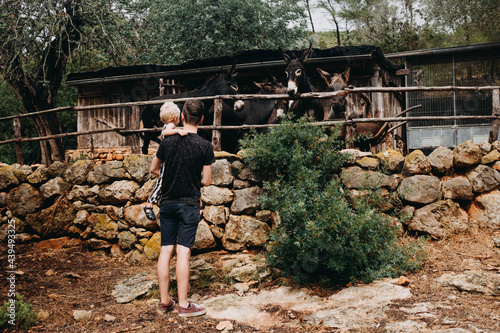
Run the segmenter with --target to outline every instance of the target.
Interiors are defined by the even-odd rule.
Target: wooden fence
[[[346,120],[314,122],[310,125],[327,126],[340,123],[352,124],[366,122],[405,122],[421,120],[437,121],[442,120],[464,120],[468,119],[483,120],[492,120],[489,142],[497,141],[500,124],[500,86],[463,87],[451,86],[444,86],[440,87],[371,87],[349,88],[340,91],[330,92],[319,92],[305,93],[292,99],[326,99],[350,93],[387,93],[421,91],[492,91],[492,116],[440,116],[361,118]],[[64,133],[41,137],[21,138],[20,118],[30,117],[53,112],[69,111],[82,112],[96,109],[163,104],[166,100],[155,100],[153,101],[145,101],[70,107],[63,107],[31,113],[0,118],[0,121],[13,121],[14,139],[0,141],[0,145],[15,143],[18,163],[22,164],[22,143],[68,137],[109,132],[116,132],[122,135],[138,134],[142,132],[149,132],[160,131],[160,128],[127,129],[122,127],[116,127],[111,124],[107,124],[109,129]],[[171,99],[171,101],[185,101],[190,99],[205,100],[214,99],[214,120],[212,125],[200,126],[200,129],[212,130],[212,145],[217,152],[221,150],[221,130],[232,129],[240,129],[261,128],[279,126],[275,124],[228,126],[222,126],[222,100],[264,100],[291,99],[289,95],[283,94],[268,95],[254,94],[244,95],[223,95],[203,97]],[[138,147],[134,147],[132,152],[138,152]]]

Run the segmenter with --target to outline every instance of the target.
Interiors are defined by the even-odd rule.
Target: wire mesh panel
[[[454,116],[453,103],[453,93],[441,91],[438,92],[428,91],[409,92],[408,100],[410,107],[418,105],[422,105],[422,107],[411,112],[410,116],[414,117],[421,116]],[[423,62],[421,63],[414,63],[411,68],[409,86],[422,86],[426,87],[441,86],[449,86],[453,85],[453,67],[452,63],[445,63],[438,61],[433,62],[429,61]],[[409,127],[453,125],[453,121],[428,121],[419,121],[411,122]]]
[[[500,59],[476,59],[469,57],[455,62],[455,86],[484,86],[493,85],[495,63]],[[482,92],[456,92],[456,112],[458,116],[467,115],[491,115],[492,105],[492,98],[491,91],[486,91]],[[459,120],[456,125],[481,124],[489,124],[490,120]]]
[[[410,71],[408,78],[408,86],[423,86],[428,87],[451,86],[481,86],[498,85],[500,81],[500,59],[495,52],[479,51],[478,52],[456,53],[426,55],[407,59],[407,64]],[[422,105],[422,107],[411,112],[410,116],[468,116],[491,115],[492,109],[492,102],[491,91],[461,91],[455,92],[427,91],[425,92],[408,92],[407,97],[408,107]],[[470,119],[471,120],[438,120],[412,121],[407,128],[408,134],[408,148],[416,148],[432,147],[443,145],[451,147],[467,140],[479,141],[486,139],[491,121]]]

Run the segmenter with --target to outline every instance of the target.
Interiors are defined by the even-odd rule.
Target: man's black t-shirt
[[[215,162],[214,153],[210,142],[194,133],[190,133],[186,136],[174,135],[165,137],[162,141],[158,149],[156,156],[165,163],[165,168],[162,181],[160,206],[166,203],[183,203],[199,205],[201,182],[201,173],[204,165],[210,165]]]

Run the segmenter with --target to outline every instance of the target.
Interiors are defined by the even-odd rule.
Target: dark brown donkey
[[[238,85],[236,81],[237,74],[235,71],[236,64],[234,64],[227,73],[221,73],[214,76],[207,80],[203,85],[196,89],[182,93],[153,97],[152,100],[166,100],[179,98],[224,95],[233,95],[238,93]],[[160,119],[160,112],[161,104],[147,105],[143,108],[141,115],[141,119],[144,128],[162,127],[163,125]],[[228,124],[241,124],[242,116],[238,115],[244,103],[241,101],[232,102],[224,101],[222,113],[223,125]],[[150,141],[160,142],[159,137],[160,131],[156,132],[146,132],[142,134],[143,142],[142,153],[147,155]],[[213,100],[204,100],[205,112],[203,124],[207,124],[211,125],[213,122]],[[177,102],[178,107],[182,110],[184,102]]]
[[[365,135],[364,140],[358,140],[357,145],[364,150],[369,150],[372,146],[381,142],[387,134],[407,122],[404,122],[389,129],[389,123],[379,122],[361,122],[350,125],[344,124],[341,130],[341,137],[347,139],[352,139],[358,135]],[[367,94],[357,92],[364,103],[364,110],[356,111],[352,98],[347,98],[348,90],[346,92],[336,96],[329,101],[328,115],[325,120],[343,119],[348,120],[359,118],[372,118],[371,101]],[[328,86],[327,91],[340,91],[352,86],[348,85],[350,70],[348,66],[343,73],[335,73],[331,74],[319,68],[317,70]],[[399,113],[394,117],[400,117],[409,111],[415,108],[411,108]],[[348,142],[348,147],[353,145]]]
[[[350,67],[347,67],[343,73],[335,73],[331,74],[319,68],[316,69],[327,85],[327,91],[338,91],[343,90],[348,87],[348,84],[350,72]],[[346,98],[347,92],[344,94],[338,95],[328,100],[325,120],[340,119],[347,119],[346,110],[346,106],[347,102]]]
[[[287,87],[287,92],[290,97],[296,97],[303,93],[307,93],[315,91],[310,82],[305,70],[304,63],[311,52],[312,48],[312,43],[308,50],[303,51],[301,55],[297,57],[292,51],[292,57],[285,53],[280,48],[280,51],[285,61],[288,65],[285,71],[288,80]],[[293,113],[295,118],[299,118],[303,116],[308,116],[312,117],[317,121],[322,121],[324,118],[324,109],[321,103],[318,99],[305,99],[301,100],[294,100],[289,107],[289,112]]]

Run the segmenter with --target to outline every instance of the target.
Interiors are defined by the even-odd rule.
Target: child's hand
[[[184,136],[188,135],[188,132],[185,130],[179,130],[178,133],[180,136]]]

